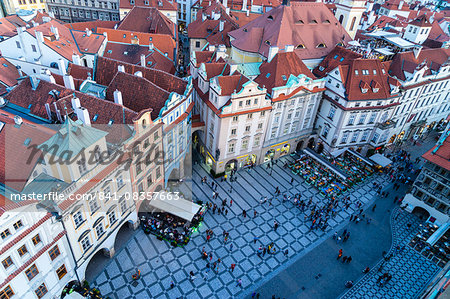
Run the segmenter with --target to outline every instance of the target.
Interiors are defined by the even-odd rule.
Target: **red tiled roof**
[[[215,52],[213,51],[197,51],[195,52],[194,52],[196,63],[195,67],[199,68],[198,67],[202,64],[200,63],[207,63],[212,62],[215,55]]]
[[[177,32],[176,25],[171,21],[156,8],[146,7],[140,7],[134,6],[127,14],[120,24],[117,29],[124,30],[147,33],[166,34],[177,38]]]
[[[14,115],[3,111],[0,115],[0,120],[4,125],[0,132],[0,182],[17,191],[22,191],[28,180],[37,162],[39,155],[32,155],[32,149],[25,145],[25,141],[29,139],[29,145],[38,145],[49,139],[56,132],[43,126],[24,120],[21,126],[15,126]]]
[[[250,81],[247,77],[237,74],[239,75],[223,76],[219,76],[218,79],[218,83],[221,89],[220,91],[221,91],[220,95],[222,96],[226,95],[230,95],[235,92],[238,92],[242,90],[243,86],[246,82]]]
[[[20,75],[16,67],[4,58],[0,56],[0,83],[2,83],[7,86],[11,87],[17,84],[17,80],[20,76]]]
[[[284,86],[287,84],[287,80],[291,74],[297,76],[303,74],[312,79],[316,79],[316,78],[307,67],[299,57],[293,52],[280,52],[269,62],[263,62],[260,68],[260,75],[254,79],[260,86],[264,86],[270,94],[273,88],[278,87]]]
[[[333,70],[339,65],[344,65],[349,64],[351,60],[362,57],[362,55],[358,53],[352,51],[339,46],[336,46],[313,71],[315,75],[321,78],[326,76],[329,72]]]
[[[92,79],[93,73],[93,69],[88,67],[82,66],[77,65],[72,63],[69,63],[67,70],[67,74],[72,76],[74,79],[78,79],[85,80],[89,77],[91,77]]]
[[[188,37],[198,39],[205,39],[212,45],[218,45],[223,44],[229,47],[230,45],[230,40],[228,34],[231,31],[240,27],[226,12],[225,8],[220,2],[214,2],[210,5],[197,12],[197,19],[189,24],[188,29]],[[213,12],[221,16],[217,19],[211,19]],[[223,31],[220,31],[220,21],[224,21],[224,26]],[[203,12],[207,15],[207,19],[203,21],[202,17]]]
[[[421,156],[425,159],[439,166],[444,168],[448,171],[450,171],[450,134],[443,142],[440,146],[437,145]],[[434,150],[438,147],[437,151]],[[435,151],[434,153],[432,152]]]
[[[401,26],[404,27],[408,24],[405,24],[398,20],[390,17],[388,16],[382,15],[371,25],[367,28],[367,31],[371,31],[375,29],[380,29],[384,28],[389,25],[392,27],[397,27]]]
[[[410,10],[409,5],[405,2],[407,1],[397,0],[389,0],[387,1],[380,6],[389,10],[395,10],[408,11]],[[400,2],[403,2],[402,8],[400,10],[399,7]]]
[[[94,21],[80,22],[72,23],[68,23],[64,25],[70,29],[81,31],[85,31],[87,29],[86,28],[90,30],[95,33],[102,33],[97,30],[102,29],[108,28],[112,29],[119,23],[116,21],[107,21],[98,20]]]
[[[239,27],[241,27],[245,25],[254,20],[260,16],[261,16],[261,13],[257,13],[249,12],[249,14],[247,17],[247,13],[243,11],[239,10],[234,10],[230,11],[230,16],[233,20],[234,22],[238,24]]]
[[[267,58],[270,46],[277,46],[281,49],[288,45],[293,45],[295,48],[295,53],[302,59],[311,59],[320,58],[327,55],[339,43],[346,43],[352,39],[323,2],[291,2],[290,6],[281,5],[273,9],[251,22],[237,30],[230,32],[229,35],[235,39],[230,43],[235,47],[243,51],[258,53]]]
[[[150,108],[152,109],[151,116],[153,121],[159,116],[160,110],[164,107],[166,102],[169,98],[170,93],[151,82],[145,78],[122,72],[117,72],[114,78],[111,82],[108,87],[106,96],[108,100],[114,101],[114,91],[117,90],[121,91],[123,100],[123,105],[128,108],[138,113],[143,110]]]
[[[450,49],[437,48],[435,49],[422,49],[419,54],[417,60],[415,57],[413,51],[397,53],[394,57],[389,70],[389,74],[395,77],[400,80],[405,81],[406,79],[404,72],[412,73],[416,70],[417,66],[424,62],[428,68],[434,70],[438,70],[440,66],[448,61],[450,54]]]
[[[441,42],[446,42],[450,40],[450,37],[446,34],[445,33],[437,22],[433,22],[432,25],[428,38],[429,39],[435,41]]]
[[[126,73],[133,74],[140,70],[143,74],[143,77],[168,92],[175,92],[181,95],[183,95],[186,90],[187,82],[178,77],[163,71],[139,66],[103,57],[98,57],[96,65],[96,75],[95,79],[100,85],[108,86],[118,71],[118,66],[123,64]]]
[[[431,27],[431,24],[428,19],[426,15],[422,15],[415,19],[411,22],[409,24],[420,27]]]
[[[227,63],[221,62],[217,63],[206,63],[205,65],[205,69],[207,74],[207,78],[206,79],[208,80],[216,76],[221,75],[229,75],[230,73],[230,67]]]
[[[141,60],[140,57],[142,54],[146,56],[146,66],[150,68],[154,68],[160,70],[173,74],[175,74],[175,69],[174,62],[157,50],[153,50],[149,51],[149,47],[131,44],[127,44],[108,42],[103,57],[105,57],[121,61],[132,64],[140,64]]]
[[[99,28],[98,31],[100,33],[107,33],[108,42],[114,42],[128,44],[137,44],[143,46],[147,46],[151,43],[158,49],[163,53],[167,53],[169,58],[174,61],[174,51],[176,48],[176,43],[171,35],[163,34],[153,34],[149,33],[137,32],[125,30],[119,30]]]
[[[130,1],[131,0],[120,0],[119,8],[122,9],[130,9],[134,7],[134,6],[147,7],[151,7],[156,8],[162,11],[177,11],[177,3],[176,1],[168,0],[142,0],[132,1],[134,2],[133,6]]]
[[[365,100],[386,99],[393,96],[390,92],[389,77],[387,71],[378,59],[360,59],[353,59],[345,68],[340,66],[341,77],[345,78],[344,87],[345,87],[348,100]],[[367,92],[363,93],[362,89],[367,89]],[[378,91],[373,90],[378,87]]]
[[[17,33],[16,26],[10,22],[9,22],[7,18],[1,18],[0,21],[0,36],[7,37],[11,37],[16,35]]]

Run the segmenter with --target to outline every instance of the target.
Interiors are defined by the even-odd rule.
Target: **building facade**
[[[357,31],[359,29],[361,20],[363,14],[366,9],[365,5],[365,1],[341,0],[335,3],[336,9],[335,16],[345,29],[352,39],[354,39]]]
[[[113,0],[100,1],[86,0],[83,1],[79,0],[50,0],[45,2],[48,11],[53,13],[56,18],[69,23],[95,20],[116,21],[120,21],[119,10],[119,0]]]

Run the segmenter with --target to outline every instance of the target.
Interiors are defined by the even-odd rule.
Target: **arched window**
[[[356,17],[353,17],[352,22],[350,27],[350,31],[353,31],[354,30],[354,26],[356,21]]]
[[[339,22],[342,24],[344,16],[342,14],[339,18]]]
[[[144,118],[142,121],[142,125],[145,130],[146,127],[146,121]]]
[[[321,43],[317,45],[317,48],[324,48],[327,46],[323,43]]]
[[[305,49],[305,46],[302,44],[300,44],[295,48],[300,49]]]

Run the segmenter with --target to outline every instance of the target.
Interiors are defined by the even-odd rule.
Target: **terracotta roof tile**
[[[358,53],[352,51],[339,46],[336,46],[322,61],[313,71],[314,74],[321,78],[326,76],[329,72],[336,68],[339,65],[344,65],[349,64],[351,60],[362,57],[362,55]]]
[[[311,72],[308,68],[298,56],[293,52],[280,52],[269,62],[263,62],[260,68],[260,75],[254,79],[258,84],[265,87],[270,94],[273,88],[278,87],[285,86],[290,75],[299,76],[297,75],[303,74],[312,79],[317,79]]]
[[[439,166],[444,168],[448,171],[450,171],[450,134],[443,142],[441,146],[437,145],[435,146],[423,155],[421,156],[425,159]],[[439,148],[436,150],[437,146]],[[435,151],[434,153],[432,152]]]
[[[213,51],[198,51],[194,52],[196,64],[195,66],[198,68],[201,64],[202,63],[207,63],[212,62],[215,55],[215,52]]]
[[[156,8],[146,7],[139,7],[135,6],[127,14],[120,24],[117,29],[122,30],[134,31],[139,32],[149,33],[164,34],[170,35],[177,39],[177,34],[176,25],[171,21]]]
[[[235,39],[231,43],[233,46],[243,51],[258,53],[267,58],[270,46],[278,46],[281,50],[287,45],[293,45],[296,49],[293,51],[303,60],[323,57],[333,50],[338,43],[346,43],[352,39],[323,2],[291,2],[291,6],[281,5],[273,9],[246,25],[228,34]]]
[[[17,80],[20,76],[20,75],[16,67],[7,60],[4,58],[0,56],[0,85],[2,84],[1,83],[7,86],[11,87],[17,84]]]
[[[205,65],[205,69],[207,74],[207,78],[206,79],[208,80],[216,76],[221,75],[229,75],[230,73],[230,66],[226,63],[218,62],[220,63],[206,63]]]
[[[221,89],[221,91],[220,95],[224,96],[225,95],[230,95],[235,92],[239,92],[243,87],[243,83],[244,84],[250,80],[246,77],[242,75],[233,75],[229,76],[221,76],[217,77],[219,85]]]
[[[87,29],[86,28],[90,30],[95,33],[102,33],[97,30],[108,28],[112,29],[119,23],[116,21],[106,21],[98,20],[94,21],[83,22],[69,23],[64,25],[70,29],[81,31],[85,31]]]

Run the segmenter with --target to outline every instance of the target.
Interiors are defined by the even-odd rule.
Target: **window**
[[[65,266],[64,264],[56,270],[57,275],[60,280],[67,274],[67,271]]]
[[[9,230],[10,229],[5,229],[7,230],[4,230],[1,234],[2,239],[4,239],[11,235],[11,234]]]
[[[329,131],[329,127],[327,126],[325,126],[322,133],[322,135],[325,139],[327,136]]]
[[[377,143],[378,137],[379,139],[379,134],[378,133],[374,133],[373,137],[371,141],[371,142],[376,143]]]
[[[95,197],[91,197],[89,201],[89,206],[91,213],[91,215],[95,213],[99,207],[98,203]]]
[[[341,140],[341,143],[344,144],[347,142],[347,139],[349,135],[349,132],[344,132]]]
[[[246,106],[252,105],[251,104],[251,100],[246,100]]]
[[[78,228],[84,221],[83,216],[81,211],[76,212],[73,216],[73,217],[75,224],[76,228]]]
[[[367,116],[367,113],[362,113],[364,114],[360,114],[362,115],[360,116],[358,124],[364,124],[366,116]]]
[[[17,222],[13,224],[14,229],[17,230],[23,226],[22,221],[20,220],[18,221]]]
[[[239,101],[239,107],[243,107],[243,101]]]
[[[156,179],[159,179],[161,176],[161,170],[159,166],[156,170]]]
[[[259,146],[260,142],[260,136],[255,136],[254,141],[254,146],[257,147]]]
[[[377,115],[375,112],[371,114],[371,116],[369,120],[369,124],[370,124],[374,123]]]
[[[334,107],[330,107],[330,109],[328,117],[329,118],[332,120],[333,120],[336,110],[336,108]]]
[[[26,245],[21,246],[18,250],[17,250],[19,254],[20,258],[21,257],[28,253],[28,249],[27,251]]]
[[[21,47],[21,45],[19,41],[16,41],[16,45],[19,50]]]
[[[35,45],[31,45],[32,50],[33,52],[37,52],[36,46]]]
[[[263,125],[263,123],[259,123],[257,127],[258,129],[262,129]]]
[[[139,175],[142,171],[142,167],[141,163],[137,163],[139,164],[136,164],[136,174]]]
[[[87,159],[83,158],[78,161],[78,166],[80,174],[84,174],[86,172],[87,168],[86,164],[86,160]]]
[[[123,195],[121,199],[120,206],[122,214],[125,213],[125,212],[127,208],[127,200],[125,199],[125,195]]]
[[[247,114],[247,118],[250,119],[252,119],[252,113],[248,113],[250,114]]]
[[[103,235],[105,231],[104,230],[103,223],[100,222],[95,228],[97,235],[98,239],[99,238]]]
[[[153,176],[149,175],[147,177],[147,187],[150,187],[152,184],[152,177]]]
[[[348,124],[346,125],[353,125],[356,117],[356,114],[351,114],[349,118]]]
[[[200,41],[196,41],[195,43],[195,47],[198,48],[200,48]]]
[[[233,122],[237,122],[238,120],[238,116],[233,116],[232,120]]]
[[[1,262],[3,263],[2,264],[5,269],[9,268],[10,266],[14,264],[10,256],[9,256]]]
[[[121,187],[125,185],[123,181],[123,177],[121,176],[120,176],[116,178],[117,188],[117,189],[121,189]]]
[[[234,153],[235,149],[235,143],[230,143],[228,147],[228,152],[230,153]]]
[[[158,132],[155,132],[154,135],[154,140],[156,141],[159,137]]]
[[[356,17],[353,17],[350,28],[350,31],[353,31],[354,30],[354,26],[356,21]]]
[[[231,131],[231,135],[236,135],[236,129],[232,129]]]
[[[246,132],[250,132],[251,126],[246,126],[245,131]]]
[[[363,75],[369,75],[369,70],[365,69],[363,69],[362,72]]]
[[[56,244],[52,249],[48,250],[50,251],[48,252],[50,257],[52,261],[57,258],[60,254],[59,248]]]
[[[35,292],[38,298],[42,298],[48,291],[45,285],[45,283],[41,284],[35,291]]]
[[[248,139],[246,139],[242,141],[242,150],[247,150],[248,148]]]
[[[35,264],[34,264],[28,268],[25,272],[26,275],[29,281],[31,281],[39,272]]]
[[[83,251],[87,251],[90,247],[91,245],[90,241],[89,236],[86,236],[85,238],[81,240],[81,244]]]
[[[362,142],[366,141],[370,132],[371,131],[368,130],[364,131],[364,132],[361,138],[361,142]]]
[[[0,298],[3,299],[7,299],[11,298],[14,294],[14,293],[9,285],[4,289],[0,291]]]
[[[32,238],[32,242],[34,246],[35,246],[41,242],[40,235],[38,234],[36,235]]]
[[[358,75],[359,74],[358,70],[355,69],[355,75]]]
[[[355,143],[356,142],[359,135],[359,131],[355,131],[357,132],[354,132],[353,137],[352,135],[351,143]]]
[[[257,105],[258,103],[258,99],[254,99],[254,105]]]

